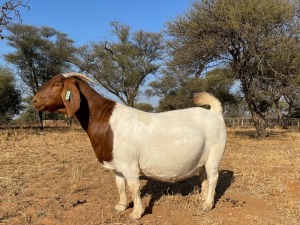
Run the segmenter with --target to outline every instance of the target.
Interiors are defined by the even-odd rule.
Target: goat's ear
[[[80,96],[80,92],[74,80],[70,79],[66,79],[64,83],[64,87],[62,93],[62,97],[67,113],[68,118],[72,117],[78,110],[80,106],[80,102],[81,100]]]

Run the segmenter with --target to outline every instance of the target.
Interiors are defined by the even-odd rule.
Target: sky
[[[93,42],[108,40],[112,39],[110,22],[114,21],[118,21],[131,27],[133,31],[143,30],[149,32],[159,32],[165,29],[165,23],[172,20],[186,12],[192,4],[193,0],[83,0],[30,0],[29,5],[31,9],[21,8],[20,12],[23,24],[35,26],[49,26],[56,30],[67,34],[70,39],[74,40],[76,47]],[[5,40],[0,40],[0,64],[5,65],[2,55],[14,50],[9,47]],[[1,5],[6,0],[0,0]]]
[[[34,0],[30,0],[29,5],[31,9],[24,8],[20,8],[22,21],[23,24],[38,26],[48,26],[67,34],[70,39],[74,40],[76,46],[87,44],[92,41],[108,40],[112,37],[110,22],[114,21],[118,21],[131,27],[133,31],[142,30],[150,32],[159,32],[165,28],[165,23],[174,19],[177,15],[181,15],[188,9],[193,0],[83,0]],[[5,53],[11,50],[6,44],[5,39],[0,42],[0,58]],[[5,0],[0,0],[1,5]]]

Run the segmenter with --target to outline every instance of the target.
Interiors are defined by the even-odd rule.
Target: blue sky
[[[110,21],[118,21],[131,27],[133,31],[142,30],[152,32],[159,32],[165,28],[165,23],[172,20],[187,11],[194,0],[86,0],[82,1],[68,0],[29,0],[30,10],[23,8],[21,11],[22,23],[35,26],[48,26],[67,34],[70,39],[74,40],[76,46],[87,44],[94,41],[110,40],[111,36]],[[2,56],[6,53],[13,50],[7,45],[5,40],[0,41],[0,64],[5,65]],[[2,5],[3,0],[0,1]]]
[[[109,40],[111,35],[110,32],[111,28],[109,23],[112,21],[118,21],[131,27],[133,31],[138,30],[142,30],[152,32],[159,32],[163,29],[166,22],[173,20],[176,16],[185,12],[189,7],[193,1],[191,0],[87,0],[83,1],[65,0],[29,0],[30,10],[22,8],[21,11],[22,23],[35,26],[49,26],[59,31],[67,34],[69,38],[73,39],[77,46],[89,43],[91,41]],[[0,57],[9,50],[5,41],[0,41]]]

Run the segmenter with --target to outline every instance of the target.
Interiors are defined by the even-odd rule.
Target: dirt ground
[[[0,135],[0,224],[47,224],[71,225],[130,224],[192,225],[203,224],[286,224],[293,225],[300,224],[300,132],[270,130],[270,136],[263,140],[256,140],[254,130],[228,130],[228,140],[225,154],[220,167],[215,206],[212,211],[203,213],[200,209],[201,204],[199,198],[200,187],[198,176],[173,184],[159,182],[151,180],[142,180],[141,194],[145,212],[143,218],[137,221],[130,221],[128,217],[132,209],[133,203],[125,212],[119,213],[114,212],[114,206],[119,201],[113,173],[106,170],[97,161],[86,134],[80,130],[60,131],[49,130],[42,132],[31,130],[1,130]]]

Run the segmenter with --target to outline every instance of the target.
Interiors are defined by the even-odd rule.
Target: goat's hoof
[[[130,217],[129,215],[130,219],[134,220],[137,220],[141,218],[142,213],[140,212],[132,211],[134,212],[130,213]]]
[[[127,207],[126,206],[121,204],[118,204],[114,207],[117,212],[121,212],[125,210],[126,210]]]
[[[203,203],[202,208],[202,212],[207,212],[211,210],[213,206],[213,204],[209,203]]]

